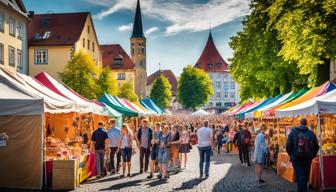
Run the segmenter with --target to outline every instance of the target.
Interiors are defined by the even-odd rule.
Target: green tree
[[[122,97],[123,98],[127,99],[132,102],[138,102],[139,100],[138,96],[137,95],[134,91],[133,88],[133,84],[129,81],[124,83],[120,86],[118,96]]]
[[[284,0],[273,0],[271,6],[267,9],[270,19],[268,23],[270,28],[274,28],[277,30],[279,39],[283,44],[279,52],[279,54],[287,61],[296,61],[301,74],[309,75],[309,86],[319,85],[329,79],[329,68],[330,60],[336,58],[336,23],[336,0],[302,0],[298,1]]]
[[[212,82],[207,73],[203,70],[188,65],[186,68],[184,68],[178,83],[178,100],[182,105],[184,108],[189,109],[193,109],[193,110],[207,103],[214,92],[213,89]]]
[[[169,106],[172,97],[171,86],[171,85],[169,81],[166,77],[161,74],[160,75],[160,76],[156,78],[151,89],[150,94],[150,98],[161,108],[165,108]]]
[[[296,88],[300,88],[306,85],[305,76],[300,75],[295,62],[285,61],[282,57],[278,55],[282,45],[281,41],[277,39],[277,30],[271,28],[267,28],[269,20],[268,13],[264,10],[267,10],[271,4],[269,1],[255,0],[249,5],[252,11],[251,15],[245,17],[243,21],[243,30],[235,36],[231,38],[230,46],[233,50],[233,57],[229,60],[231,61],[230,72],[235,80],[240,86],[240,97],[242,101],[252,98],[259,98],[278,95],[280,93],[285,93]]]
[[[117,81],[116,79],[112,77],[112,74],[110,68],[106,67],[104,68],[103,68],[99,75],[99,77],[97,81],[97,84],[99,88],[99,90],[97,94],[97,96],[102,96],[105,92],[110,94],[110,95],[114,96],[118,95],[118,90]]]
[[[70,61],[66,65],[63,72],[59,73],[61,80],[68,86],[72,89],[77,92],[81,95],[89,99],[96,99],[99,88],[96,83],[97,78],[99,74],[98,70],[92,57],[89,55],[81,51],[75,53]]]

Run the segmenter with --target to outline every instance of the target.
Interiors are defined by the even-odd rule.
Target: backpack
[[[295,145],[294,152],[294,156],[295,160],[300,161],[310,159],[312,158],[313,144],[310,134],[310,131],[303,131],[296,129],[295,132],[296,132],[296,136],[294,142],[294,147]]]
[[[250,138],[247,131],[242,131],[240,134],[240,141],[242,145],[250,145]]]

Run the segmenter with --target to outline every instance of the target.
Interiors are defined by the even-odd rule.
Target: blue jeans
[[[294,169],[297,182],[297,192],[306,192],[307,190],[307,184],[309,180],[310,172],[311,163],[306,163],[308,162],[302,163],[292,162],[293,167]]]
[[[200,169],[200,173],[201,177],[203,174],[203,170],[204,162],[205,160],[205,173],[208,177],[209,173],[210,162],[211,150],[211,146],[206,146],[208,147],[198,147],[199,151],[200,159],[199,167]]]

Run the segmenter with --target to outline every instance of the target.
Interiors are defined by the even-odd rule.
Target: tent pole
[[[324,174],[323,157],[323,153],[322,144],[323,146],[322,140],[323,142],[322,137],[321,123],[320,118],[320,113],[317,114],[318,120],[318,126],[319,142],[319,147],[320,145],[319,154],[319,162],[321,175],[322,185],[322,191],[325,187],[324,178]]]

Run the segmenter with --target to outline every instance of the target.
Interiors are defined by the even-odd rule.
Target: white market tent
[[[8,136],[8,140],[3,140],[0,149],[0,188],[14,188],[37,189],[41,189],[42,185],[43,159],[43,130],[44,108],[44,103],[43,99],[35,95],[29,93],[22,89],[21,89],[7,79],[0,76],[0,134],[5,134]]]
[[[322,132],[321,127],[320,114],[336,114],[336,89],[335,89],[323,95],[316,97],[294,106],[279,110],[276,110],[276,117],[294,117],[304,115],[317,115],[318,119],[318,124],[319,140],[322,141]],[[319,153],[319,157],[322,182],[322,188],[324,188],[324,176],[323,155],[322,148],[320,148]],[[322,145],[322,143],[319,144]]]
[[[293,117],[303,115],[308,115],[329,114],[335,114],[336,112],[336,89],[325,94],[311,99],[297,105],[279,110],[276,110],[276,117],[280,118],[283,117]]]
[[[193,116],[203,116],[211,114],[207,112],[202,109],[199,110],[191,114]]]

